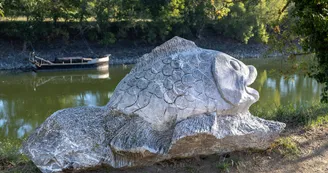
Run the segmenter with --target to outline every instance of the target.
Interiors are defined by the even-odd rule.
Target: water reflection
[[[282,105],[292,105],[295,107],[306,106],[310,106],[315,102],[319,102],[320,98],[321,90],[322,86],[315,80],[304,75],[300,74],[288,75],[288,76],[275,73],[277,71],[279,71],[279,68],[286,68],[283,66],[277,66],[274,60],[266,59],[267,63],[261,62],[261,64],[256,64],[256,61],[252,60],[246,60],[246,63],[250,63],[255,65],[258,71],[258,76],[252,87],[258,90],[260,94],[260,98],[258,102],[251,107],[251,111],[256,111],[254,110],[260,108],[266,110],[270,110]]]
[[[94,105],[101,106],[107,103],[119,81],[130,71],[131,66],[118,66],[116,67],[110,67],[108,72],[103,73],[99,73],[95,71],[79,71],[61,72],[29,73],[7,74],[0,74],[0,140],[4,138],[21,138],[37,127],[50,115],[57,110],[70,107],[89,105]],[[277,60],[263,59],[257,59],[255,60],[245,60],[247,64],[251,64],[255,65],[258,71],[258,76],[252,87],[258,90],[260,94],[260,101],[255,104],[251,107],[251,111],[258,109],[272,109],[278,106],[292,104],[295,106],[300,106],[309,105],[313,102],[319,101],[320,97],[321,86],[313,79],[297,74],[288,77],[272,73],[273,69],[278,70],[285,67],[276,65]]]
[[[37,127],[50,115],[57,110],[69,107],[83,106],[87,105],[92,106],[98,106],[105,105],[119,81],[129,72],[131,67],[124,69],[120,66],[118,67],[112,67],[107,71],[103,72],[91,71],[73,71],[61,72],[23,73],[13,74],[9,73],[5,74],[0,74],[0,140],[4,138],[21,138],[23,137]]]

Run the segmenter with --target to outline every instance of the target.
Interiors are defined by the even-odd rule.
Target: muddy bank
[[[112,55],[110,62],[110,64],[132,64],[136,62],[138,58],[144,54],[149,52],[159,44],[153,45],[135,41],[120,41],[112,45],[106,46],[95,43],[89,43],[81,40],[69,42],[57,41],[59,42],[48,44],[49,43],[28,44],[24,44],[21,42],[8,41],[4,40],[0,40],[0,70],[20,70],[27,71],[32,70],[33,66],[28,61],[29,52],[34,50],[37,55],[48,60],[53,60],[57,57],[74,56],[94,56],[108,54]],[[192,40],[201,47],[222,51],[232,56],[240,59],[245,58],[260,58],[267,52],[268,48],[266,45],[257,43],[251,43],[246,45],[233,40],[216,38],[206,38],[202,39]]]
[[[99,56],[107,54],[112,54],[110,61],[110,64],[128,64],[135,63],[138,57],[152,50],[155,46],[143,44],[125,43],[121,42],[114,45],[109,46],[105,46],[98,44],[87,43],[83,41],[76,41],[67,43],[60,41],[55,43],[49,44],[45,43],[33,44],[26,44],[26,47],[24,51],[24,44],[21,42],[13,42],[2,40],[0,40],[0,70],[20,70],[27,71],[32,70],[33,66],[29,63],[28,58],[30,52],[35,51],[38,56],[51,61],[58,57],[83,56],[87,57],[90,56]]]

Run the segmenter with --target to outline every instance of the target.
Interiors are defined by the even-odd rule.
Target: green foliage
[[[106,45],[114,44],[116,41],[115,35],[113,33],[109,32],[105,32],[103,35],[103,37],[100,42],[101,44]]]
[[[292,0],[294,4],[293,14],[295,18],[297,18],[295,25],[294,31],[301,37],[301,43],[304,49],[308,51],[316,53],[317,64],[313,68],[312,72],[310,75],[315,78],[319,82],[325,84],[322,94],[322,102],[328,102],[328,48],[327,49],[328,41],[328,0],[317,1],[319,0]]]
[[[19,150],[21,146],[21,141],[8,140],[4,140],[0,142],[0,172],[7,173],[11,173],[20,172],[24,169],[24,173],[36,173],[40,172],[36,166],[25,156],[19,153]]]
[[[2,16],[3,18],[4,15],[2,3],[0,1],[0,18]]]
[[[194,0],[172,0],[168,1],[162,0],[157,0],[153,1],[147,0],[78,0],[71,1],[67,0],[58,1],[48,0],[2,0],[7,18],[17,17],[26,19],[26,24],[19,24],[22,28],[11,30],[5,30],[10,27],[10,24],[3,29],[8,32],[1,32],[6,36],[12,36],[20,38],[26,41],[36,41],[54,37],[64,39],[72,38],[71,34],[75,34],[73,38],[79,35],[85,36],[91,40],[100,42],[104,44],[110,44],[119,39],[142,39],[147,42],[154,43],[159,41],[163,41],[175,35],[187,37],[199,37],[204,29],[208,24],[218,20],[227,15],[231,7],[234,1],[209,0],[202,1]],[[49,32],[49,24],[42,24],[51,20],[53,26],[52,28],[54,33]],[[23,35],[17,35],[17,31],[23,33]],[[62,27],[63,23],[70,26]],[[82,28],[93,28],[86,30]],[[79,23],[77,25],[72,23]]]
[[[231,9],[231,13],[226,17],[221,20],[223,21],[219,21],[216,27],[218,31],[222,34],[226,36],[232,36],[232,38],[242,41],[247,44],[250,38],[254,37],[254,33],[253,31],[254,27],[254,23],[256,23],[254,16],[250,15],[249,11],[242,2],[237,2],[239,3],[234,4]]]
[[[269,39],[269,35],[267,31],[267,27],[273,25],[277,21],[280,10],[285,4],[287,0],[260,0],[258,1],[250,0],[248,1],[243,1],[235,3],[233,5],[230,9],[230,13],[225,17],[221,20],[216,23],[215,28],[219,33],[224,35],[246,43],[252,38],[257,41],[268,43]],[[286,14],[282,14],[283,17]]]
[[[289,53],[290,57],[293,57],[298,54],[303,54],[304,52],[300,48],[298,43],[299,37],[294,31],[294,28],[296,28],[296,24],[298,19],[293,16],[292,13],[294,6],[290,1],[287,1],[284,6],[280,11],[277,20],[273,22],[273,23],[268,30],[269,30],[270,36],[269,41],[270,49],[268,52],[268,54],[273,52],[277,52],[288,55]]]
[[[220,163],[215,166],[221,171],[224,172],[229,172],[230,166],[231,168],[231,163],[229,162],[222,162],[224,163]]]
[[[47,16],[49,7],[47,6],[48,2],[47,1],[35,0],[21,0],[21,2],[20,2],[23,7],[22,9],[23,14],[26,16],[28,21],[30,20],[40,22],[44,21],[44,20]]]
[[[0,0],[0,2],[4,7],[0,14],[6,13],[7,18],[26,18],[26,24],[8,24],[2,28],[1,32],[4,36],[18,38],[27,41],[51,40],[60,39],[66,40],[80,36],[85,37],[92,41],[96,41],[105,44],[110,44],[122,39],[140,39],[152,43],[161,42],[176,35],[191,38],[201,38],[204,30],[210,26],[218,33],[231,38],[247,43],[252,39],[258,41],[266,43],[270,41],[283,48],[286,43],[281,41],[284,37],[289,38],[290,34],[285,28],[284,23],[290,23],[291,15],[287,15],[290,10],[283,10],[288,0],[250,0],[244,1],[206,0],[202,1],[196,0],[123,0],[63,0],[59,1],[47,0]],[[279,33],[277,34],[272,34],[272,38],[269,38],[269,33]],[[12,25],[20,25],[15,27]]]

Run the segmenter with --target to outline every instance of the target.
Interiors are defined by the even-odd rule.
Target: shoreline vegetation
[[[20,1],[14,2],[5,0],[2,4],[2,10],[5,16],[0,16],[0,70],[31,70],[31,66],[27,61],[29,53],[33,51],[39,56],[48,60],[52,60],[57,57],[70,56],[90,56],[112,54],[111,64],[128,64],[135,63],[140,56],[151,51],[155,47],[175,36],[179,36],[194,41],[199,47],[217,50],[228,54],[238,59],[247,58],[257,58],[265,56],[270,45],[275,45],[275,50],[280,51],[268,54],[271,56],[281,56],[279,52],[294,52],[297,49],[286,49],[290,48],[297,48],[297,38],[286,41],[283,35],[291,35],[286,28],[285,21],[289,21],[289,10],[285,8],[286,0],[267,0],[255,2],[213,1],[186,1],[182,0],[168,1],[138,1],[130,0],[125,2],[121,1],[56,1],[52,2],[42,1]]]
[[[328,130],[328,104],[319,103],[315,103],[310,107],[304,107],[296,108],[292,105],[282,106],[270,111],[254,110],[253,114],[262,118],[279,121],[283,122],[287,124],[287,128],[276,141],[274,141],[269,149],[262,151],[256,151],[252,150],[229,153],[222,155],[218,155],[200,156],[192,158],[174,159],[161,162],[151,166],[123,169],[115,169],[106,167],[98,168],[91,170],[82,170],[77,172],[84,173],[90,172],[97,173],[103,173],[107,172],[116,173],[131,172],[129,173],[146,172],[157,172],[162,173],[166,172],[187,173],[210,172],[283,172],[287,170],[294,171],[298,170],[301,172],[315,172],[313,171],[323,172],[326,170],[324,162],[322,165],[317,163],[319,159],[323,160],[328,158],[328,154],[325,154],[327,136],[324,130]],[[34,164],[24,156],[18,152],[22,141],[7,140],[0,143],[0,172],[9,173],[19,172],[30,173],[38,173],[40,172]],[[316,168],[310,165],[316,163]]]

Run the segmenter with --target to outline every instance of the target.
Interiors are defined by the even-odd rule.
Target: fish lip
[[[247,77],[246,83],[246,87],[250,85],[255,82],[257,75],[257,71],[255,67],[251,65],[246,66],[248,67],[249,71],[249,75]]]
[[[245,85],[245,89],[246,93],[253,97],[255,101],[258,101],[259,99],[259,92],[253,88],[246,86]]]

